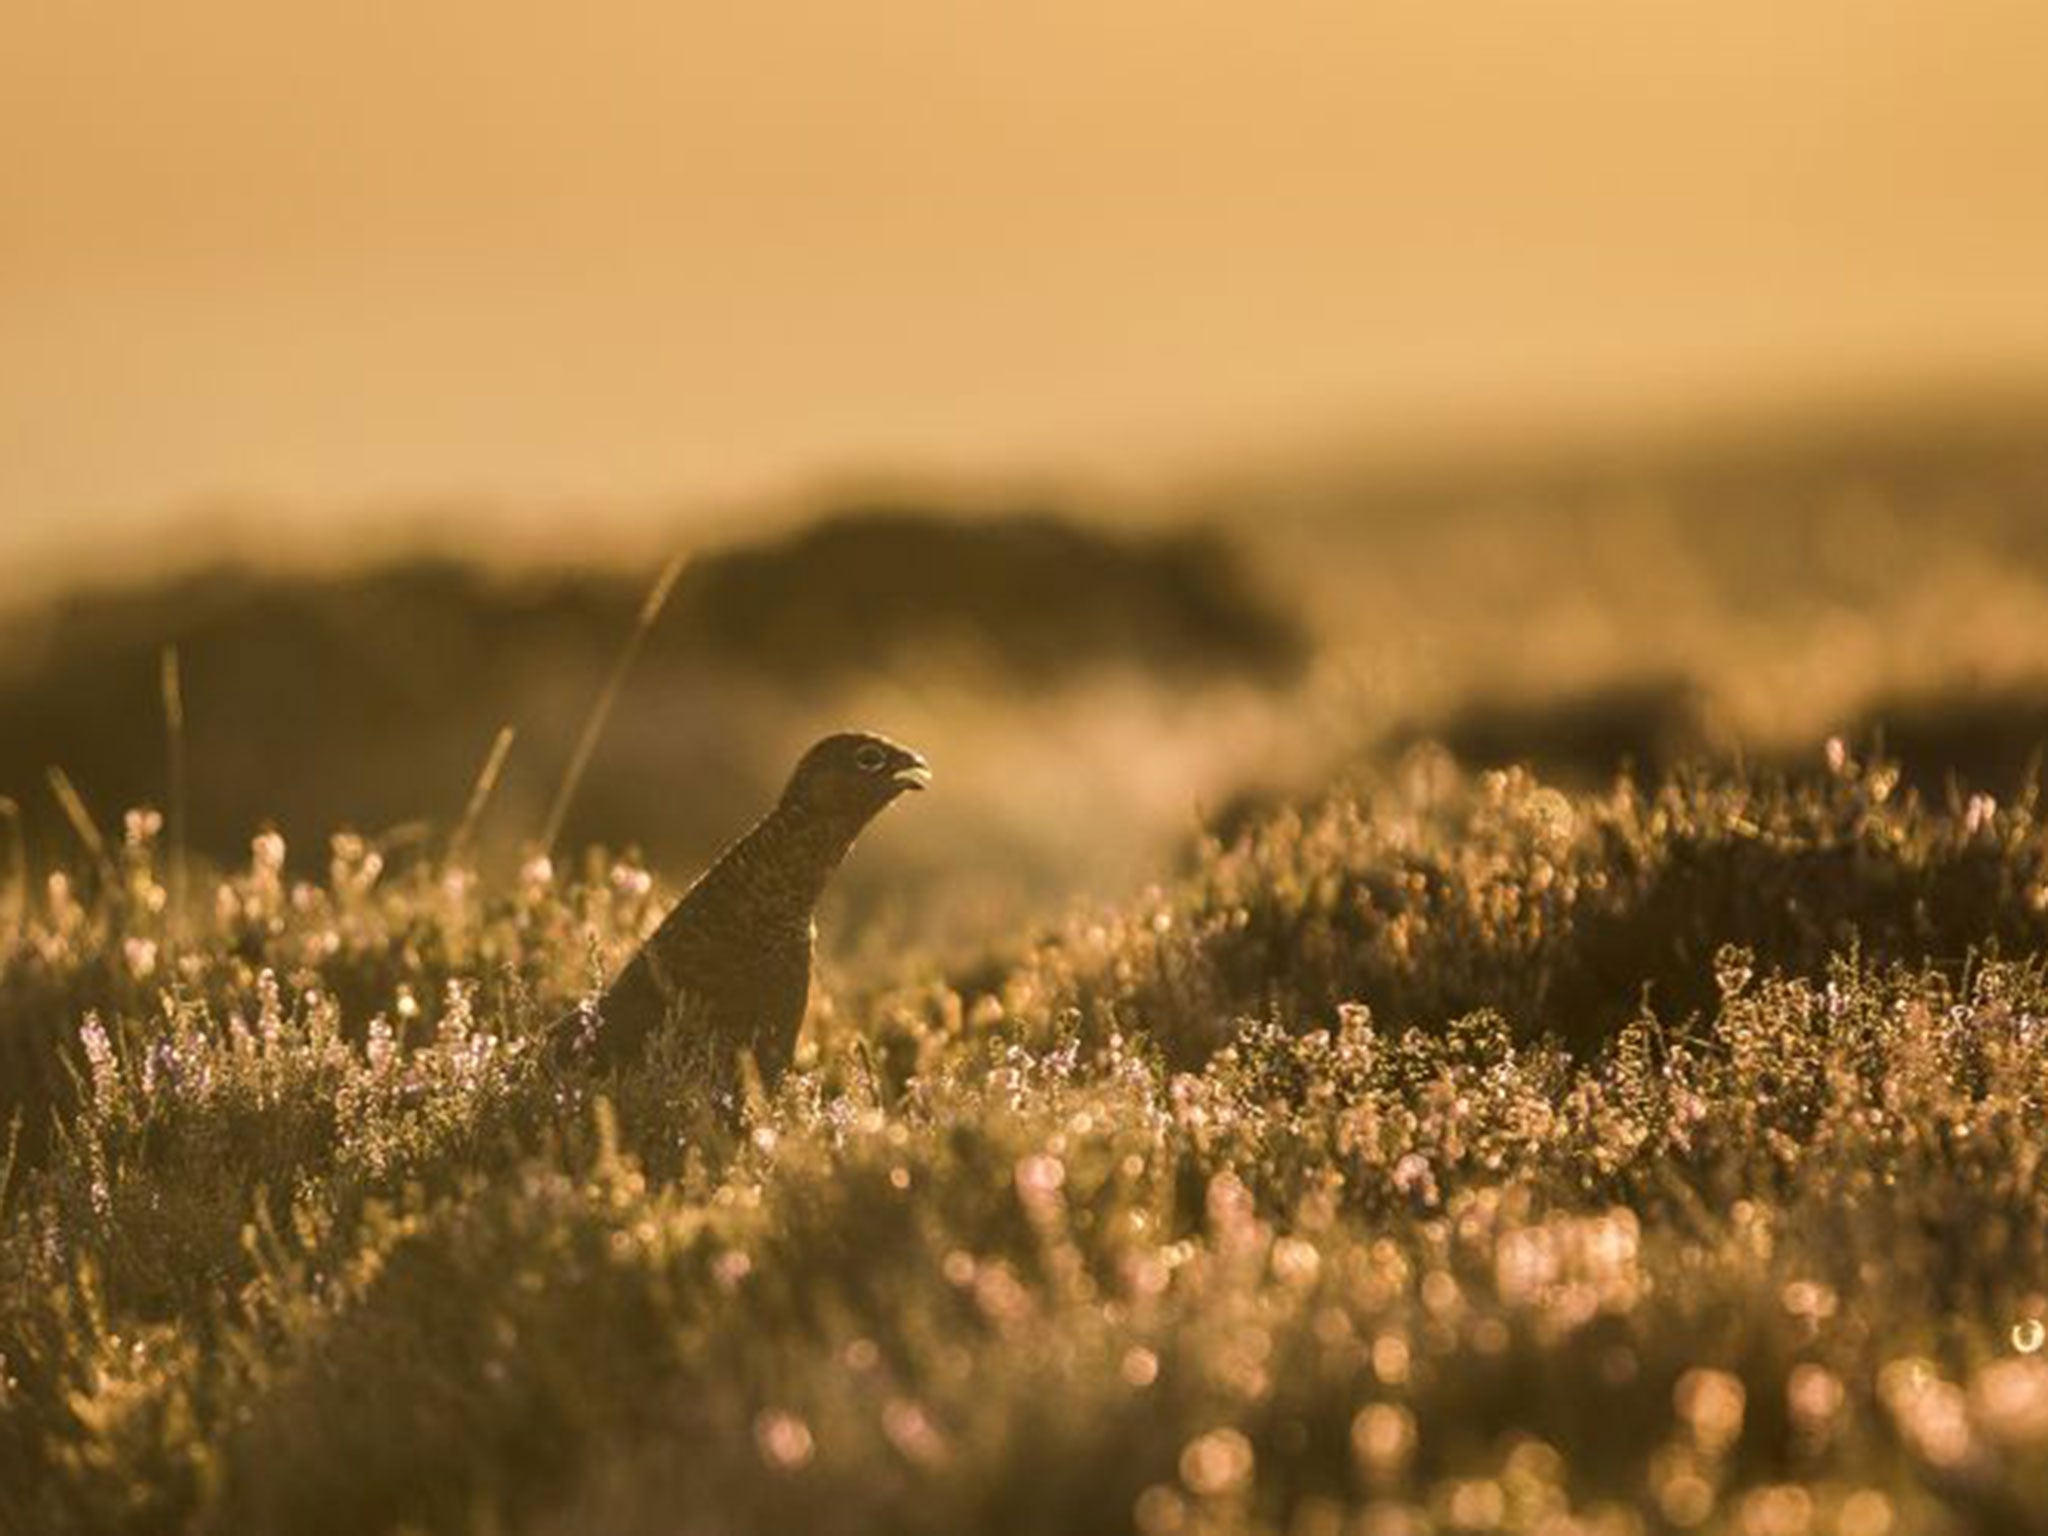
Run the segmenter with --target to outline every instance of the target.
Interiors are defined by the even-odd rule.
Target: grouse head
[[[932,778],[925,759],[915,751],[875,734],[848,732],[827,736],[808,750],[798,764],[782,797],[783,805],[836,822],[862,825],[904,792],[924,790]]]

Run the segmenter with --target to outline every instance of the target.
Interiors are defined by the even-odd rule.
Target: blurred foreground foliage
[[[551,1077],[529,1044],[660,912],[644,870],[596,856],[573,874],[535,862],[503,889],[444,859],[387,870],[366,844],[340,839],[324,881],[293,881],[272,838],[197,911],[171,910],[146,812],[105,864],[11,896],[0,1002],[6,1077],[31,1113],[0,1185],[0,1531],[1048,1532],[1839,1532],[1842,1536],[2048,1524],[2048,974],[2040,965],[2048,833],[2031,802],[1930,807],[1837,748],[1825,770],[1791,781],[1724,772],[1574,797],[1511,773],[1467,779],[1439,763],[1257,823],[1127,910],[1081,913],[970,977],[915,959],[832,979],[794,1073],[736,1129],[703,1118],[662,1053],[620,1078]]]

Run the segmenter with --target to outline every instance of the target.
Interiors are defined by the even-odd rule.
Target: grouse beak
[[[891,783],[900,790],[913,791],[924,791],[933,780],[929,766],[921,756],[913,752],[905,752],[905,760],[891,775]]]

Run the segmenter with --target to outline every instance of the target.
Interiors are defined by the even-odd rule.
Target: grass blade
[[[451,860],[458,858],[468,848],[485,809],[500,779],[504,765],[516,736],[515,728],[508,724],[500,728],[473,786],[461,819],[450,841],[449,856]]]
[[[12,798],[0,796],[0,821],[6,824],[9,842],[9,865],[4,897],[0,897],[0,914],[4,914],[10,931],[18,929],[26,914],[28,901],[28,882],[26,850],[19,806]]]
[[[107,843],[84,800],[66,772],[60,766],[52,765],[45,770],[54,796],[81,842],[92,856],[110,891],[119,884],[119,873],[109,852]]]
[[[687,556],[679,553],[666,564],[642,605],[635,624],[585,724],[548,815],[541,838],[542,852],[552,852],[578,788],[632,665],[687,564]]]
[[[7,1215],[19,1158],[21,1128],[25,1112],[18,1107],[10,1118],[4,1157],[0,1157],[0,1218]]]
[[[188,896],[187,761],[185,716],[179,652],[174,644],[162,649],[160,682],[166,728],[169,873],[170,931],[174,940],[182,939]]]

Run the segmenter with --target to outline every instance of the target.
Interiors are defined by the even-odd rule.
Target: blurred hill
[[[2020,793],[2048,737],[2048,404],[2025,401],[1891,407],[1619,442],[1563,438],[1404,462],[1274,465],[1143,507],[995,511],[877,500],[699,553],[645,643],[566,827],[563,846],[638,847],[662,876],[686,879],[773,796],[796,752],[819,732],[854,722],[905,737],[934,758],[940,787],[850,865],[831,930],[851,944],[978,942],[1082,894],[1132,892],[1199,831],[1316,790],[1338,774],[1400,775],[1441,748],[1454,766],[1530,763],[1553,781],[1594,786],[1628,763],[1649,774],[1702,755],[1810,762],[1829,733],[1893,755],[1915,787]],[[56,763],[110,828],[123,807],[164,801],[168,777],[158,655],[176,646],[187,696],[191,845],[233,863],[266,821],[282,829],[303,869],[341,826],[392,840],[452,827],[500,727],[518,736],[483,827],[485,852],[502,862],[540,828],[580,728],[632,626],[651,574],[559,567],[511,576],[439,557],[392,557],[354,573],[218,568],[139,588],[76,593],[0,626],[0,791],[27,809],[38,863],[67,839],[45,776]]]
[[[585,717],[645,598],[646,575],[535,572],[509,583],[447,561],[411,559],[340,577],[219,568],[148,588],[78,595],[12,622],[0,638],[0,793],[35,808],[44,847],[56,833],[45,770],[60,764],[103,818],[165,797],[168,774],[159,653],[177,648],[186,702],[192,848],[225,863],[241,858],[262,819],[314,851],[340,825],[375,834],[420,818],[451,824],[500,725],[514,725],[521,737],[491,824],[503,844],[532,835]],[[1282,684],[1301,673],[1311,649],[1303,627],[1255,586],[1236,550],[1212,529],[1116,533],[1037,510],[959,521],[919,508],[867,507],[837,513],[773,541],[710,551],[691,563],[637,660],[569,829],[569,839],[637,845],[659,863],[686,867],[760,809],[799,746],[882,688],[948,686],[1019,701],[1114,673],[1172,688],[1231,682]]]
[[[850,675],[944,666],[1028,689],[1056,685],[1110,666],[1132,667],[1163,680],[1196,682],[1228,675],[1279,684],[1300,674],[1310,645],[1298,622],[1253,594],[1234,549],[1213,528],[1125,536],[1042,513],[959,523],[919,512],[879,510],[829,518],[770,545],[736,548],[695,565],[677,595],[678,619],[667,628],[671,652],[694,650],[798,688],[835,685]]]
[[[1523,761],[1579,782],[1605,777],[1624,759],[1649,772],[1700,752],[1809,756],[1826,733],[1886,741],[1917,780],[1939,790],[1949,772],[2009,792],[2048,725],[2048,402],[2037,393],[1879,402],[1782,418],[1732,419],[1633,441],[1559,438],[1374,467],[1330,461],[1217,489],[1203,509],[1229,526],[1260,529],[1259,553],[1288,583],[1324,644],[1323,667],[1346,680],[1349,713],[1382,749],[1437,739],[1468,763]]]

